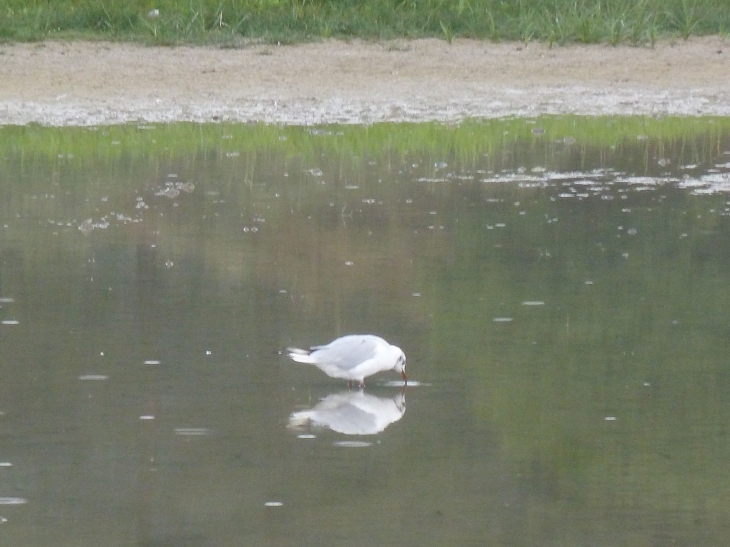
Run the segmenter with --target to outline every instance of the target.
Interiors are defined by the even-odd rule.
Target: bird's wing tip
[[[288,357],[296,362],[308,364],[314,364],[315,360],[310,356],[311,351],[298,348],[287,348]]]
[[[286,351],[291,354],[303,355],[307,355],[311,352],[309,350],[305,350],[300,348],[292,347],[288,347],[287,346]]]

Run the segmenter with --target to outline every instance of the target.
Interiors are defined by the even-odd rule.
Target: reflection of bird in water
[[[287,348],[290,359],[302,363],[313,364],[330,376],[336,378],[348,380],[351,386],[352,381],[358,381],[361,387],[364,387],[364,378],[382,371],[393,370],[401,374],[403,379],[407,384],[407,379],[405,371],[406,359],[404,352],[398,347],[390,344],[382,338],[372,335],[348,335],[336,339],[328,344],[311,347],[307,350],[296,348]]]
[[[371,435],[381,432],[392,423],[399,420],[405,412],[405,392],[402,391],[392,398],[383,398],[374,396],[361,391],[332,394],[324,398],[313,408],[292,413],[289,419],[288,428],[300,431],[308,426],[315,428],[331,429],[336,432],[349,435]]]

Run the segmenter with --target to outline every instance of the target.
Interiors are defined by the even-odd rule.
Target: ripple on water
[[[406,384],[401,380],[390,380],[392,381],[387,381],[381,384],[385,387],[402,387]],[[432,384],[413,380],[408,380],[407,387],[415,387],[422,386],[424,387],[433,385]]]
[[[187,436],[201,436],[210,435],[212,432],[212,430],[205,428],[177,428],[174,430],[176,435]]]
[[[335,446],[351,448],[361,448],[370,446],[374,443],[363,441],[336,441],[332,444]]]
[[[17,497],[0,497],[0,505],[19,505],[27,503],[27,501],[25,498]]]

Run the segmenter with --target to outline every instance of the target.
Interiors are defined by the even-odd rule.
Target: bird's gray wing
[[[351,335],[342,337],[325,346],[313,347],[312,355],[317,361],[336,365],[343,370],[349,370],[356,367],[361,363],[375,356],[377,345],[377,338],[368,336]]]

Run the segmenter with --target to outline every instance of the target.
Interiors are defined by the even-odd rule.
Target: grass
[[[137,41],[154,44],[217,44],[234,47],[251,41],[288,43],[332,37],[370,39],[440,37],[450,43],[454,38],[474,38],[496,40],[545,41],[551,44],[580,43],[617,43],[651,44],[660,37],[683,38],[698,35],[730,33],[730,11],[726,0],[176,0],[137,0],[122,2],[110,0],[0,0],[0,41],[31,41],[52,38],[74,38]]]

